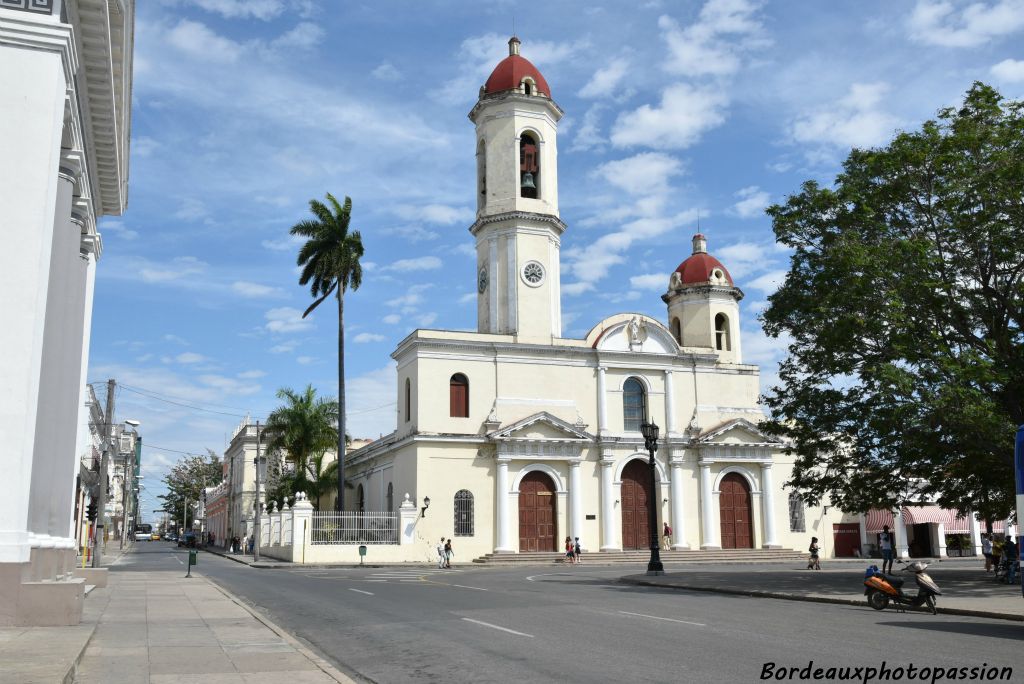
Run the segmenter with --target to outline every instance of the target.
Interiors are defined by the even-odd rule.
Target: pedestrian
[[[663,527],[663,548],[668,551],[671,547],[672,528],[666,523],[668,522],[664,522]]]
[[[984,534],[982,537],[982,552],[985,558],[985,571],[988,572],[992,570],[993,562],[993,556],[992,541],[989,534]]]
[[[445,555],[445,568],[451,568],[451,563],[454,553],[452,546],[452,539],[448,538],[445,545],[444,549]]]
[[[575,564],[575,555],[571,537],[567,536],[564,543],[565,557],[566,562],[571,564]]]
[[[579,537],[578,536],[574,538],[574,561],[577,565],[581,563],[581,555],[582,551]]]
[[[438,568],[442,570],[445,566],[446,560],[446,554],[445,539],[443,536],[436,548],[438,556]]]
[[[892,572],[893,558],[893,543],[892,535],[889,530],[889,526],[885,525],[882,532],[879,536],[879,542],[883,560],[882,573]]]
[[[1007,580],[1009,584],[1016,584],[1016,573],[1018,568],[1019,554],[1017,544],[1012,536],[1007,535],[1003,547],[1003,555],[1007,564],[1008,573]]]
[[[819,555],[820,548],[818,544],[818,538],[813,536],[809,548],[810,555],[807,569],[812,569],[821,570]]]
[[[254,535],[250,534],[247,541],[247,554],[253,554],[254,550]]]

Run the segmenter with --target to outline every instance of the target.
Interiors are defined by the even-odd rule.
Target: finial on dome
[[[704,235],[699,232],[692,237],[693,254],[703,253],[707,253],[706,243],[706,239]]]
[[[520,40],[514,35],[508,40],[509,48],[509,55],[511,56],[520,54]]]

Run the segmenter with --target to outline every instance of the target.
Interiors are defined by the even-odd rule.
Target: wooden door
[[[623,471],[621,490],[622,539],[623,549],[645,549],[650,547],[649,516],[649,502],[652,496],[649,465],[640,459],[629,462]]]
[[[519,548],[520,552],[537,551],[554,551],[559,549],[556,545],[557,532],[555,523],[556,519],[555,485],[546,474],[534,471],[524,476],[520,483],[519,492],[519,521],[520,539]]]
[[[753,548],[753,540],[751,516],[751,503],[750,490],[745,479],[737,473],[730,473],[723,478],[720,485],[720,513],[722,548]]]
[[[834,523],[833,527],[835,556],[851,558],[857,556],[856,552],[860,547],[860,528],[858,523]]]

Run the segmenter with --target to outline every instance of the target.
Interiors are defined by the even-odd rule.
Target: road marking
[[[175,561],[176,559],[178,563],[183,565],[184,564],[182,560],[181,562],[181,559],[176,557],[175,555]]]
[[[488,589],[469,586],[454,584],[449,585],[449,586],[468,589],[472,590],[483,591],[489,591],[487,590]]]
[[[617,611],[621,614],[640,617],[685,624],[699,626],[706,626],[706,623],[699,623],[675,619],[643,614],[636,613],[625,611]]]
[[[389,580],[383,579],[369,579],[367,580],[362,580],[366,582],[386,583]]]
[[[559,576],[579,576],[575,573],[546,573],[542,574],[534,575],[526,577],[526,581],[534,582],[536,577]]]
[[[400,579],[399,582],[411,582],[418,583],[422,581],[423,580],[417,579]]]
[[[349,591],[353,591],[354,592],[372,596],[375,595],[371,592],[369,592],[353,588],[349,588]]]
[[[464,617],[463,616],[462,620],[483,626],[489,627],[495,629],[509,633],[530,638],[534,638],[534,636],[489,623]]]

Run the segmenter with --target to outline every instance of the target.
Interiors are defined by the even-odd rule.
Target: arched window
[[[788,497],[790,529],[791,532],[805,532],[805,510],[804,503],[796,492],[791,492]]]
[[[477,155],[477,175],[479,180],[478,189],[478,210],[483,208],[486,202],[487,187],[486,184],[486,147],[483,139],[481,139],[478,146]]]
[[[386,498],[386,511],[390,512],[394,510],[393,485],[393,483],[388,483]]]
[[[677,317],[673,317],[671,321],[671,333],[675,339],[680,345],[682,344],[681,323]]]
[[[454,500],[454,532],[455,536],[474,536],[474,501],[472,493],[467,490],[461,490],[456,493]]]
[[[718,313],[715,318],[716,349],[720,351],[730,351],[731,347],[728,317],[724,314]]]
[[[405,381],[404,410],[404,416],[405,422],[409,422],[411,418],[411,381],[408,377]]]
[[[540,182],[539,173],[539,148],[535,139],[528,133],[523,133],[520,138],[520,196],[526,198],[538,198]]]
[[[357,488],[357,511],[362,514],[365,510],[365,496],[363,484],[359,484]]]
[[[469,382],[465,375],[458,373],[451,376],[450,383],[450,417],[469,417]]]
[[[624,430],[628,432],[639,432],[641,424],[646,420],[646,396],[643,384],[637,378],[630,378],[625,381],[623,388]]]

